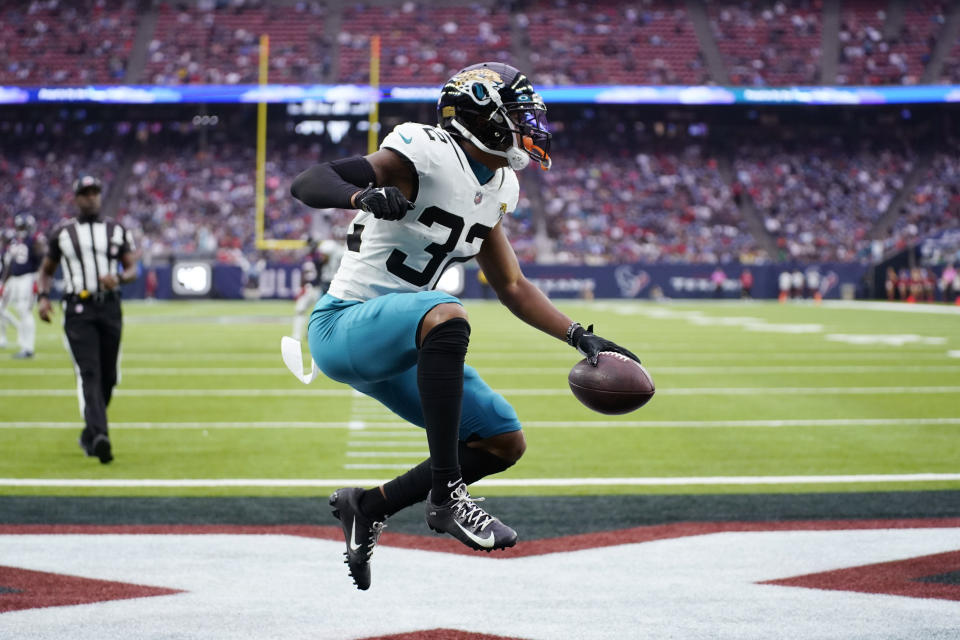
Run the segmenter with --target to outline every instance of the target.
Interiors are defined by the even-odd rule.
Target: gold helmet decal
[[[500,74],[490,69],[481,68],[479,69],[471,69],[458,74],[449,81],[447,86],[457,92],[470,96],[478,105],[484,105],[493,100],[499,104],[499,89],[505,85]]]

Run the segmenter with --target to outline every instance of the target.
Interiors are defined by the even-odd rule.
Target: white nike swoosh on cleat
[[[475,543],[484,548],[492,548],[494,545],[494,534],[492,530],[486,538],[480,538],[466,529],[458,522],[454,520],[455,524]]]
[[[351,531],[351,536],[348,544],[351,550],[355,552],[362,546],[356,542],[355,532],[356,524],[356,517],[353,520]]]
[[[449,488],[453,488],[457,486],[463,482],[462,478],[452,482],[447,481],[447,487]]]

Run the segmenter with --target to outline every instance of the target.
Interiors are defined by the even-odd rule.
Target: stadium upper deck
[[[941,38],[955,42],[959,17],[949,3],[933,0],[878,2],[870,0],[841,0],[837,3],[755,0],[722,0],[698,6],[666,0],[573,2],[562,0],[452,2],[400,0],[375,3],[243,0],[197,0],[190,2],[119,0],[34,0],[28,3],[0,1],[0,85],[79,85],[91,83],[158,84],[232,84],[257,82],[259,35],[271,36],[270,79],[282,83],[365,83],[369,81],[369,40],[375,34],[382,37],[381,83],[434,85],[475,59],[509,59],[530,70],[541,85],[598,84],[647,84],[790,85],[794,84],[887,85],[952,82],[960,76],[960,45],[937,47]]]

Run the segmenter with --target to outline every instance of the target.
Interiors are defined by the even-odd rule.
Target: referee
[[[38,290],[38,314],[43,321],[50,322],[52,308],[49,296],[52,278],[59,265],[63,265],[64,281],[64,328],[82,391],[81,408],[85,423],[80,439],[80,445],[88,456],[97,456],[102,464],[109,463],[113,458],[108,432],[106,409],[117,381],[117,366],[122,328],[122,317],[119,285],[135,281],[134,245],[130,232],[118,223],[100,216],[102,186],[100,180],[85,174],[74,182],[73,189],[79,215],[61,223],[50,233],[47,253],[39,271]]]

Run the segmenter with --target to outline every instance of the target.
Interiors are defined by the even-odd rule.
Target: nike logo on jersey
[[[360,549],[361,545],[356,542],[355,530],[356,528],[356,518],[354,518],[352,523],[351,534],[349,542],[349,546],[351,550],[355,552]]]
[[[397,133],[406,144],[408,144],[412,143],[412,137],[408,138],[398,131]]]
[[[482,538],[469,531],[454,519],[455,524],[461,529],[465,535],[482,548],[492,548],[494,545],[494,533],[491,531],[486,538]]]

